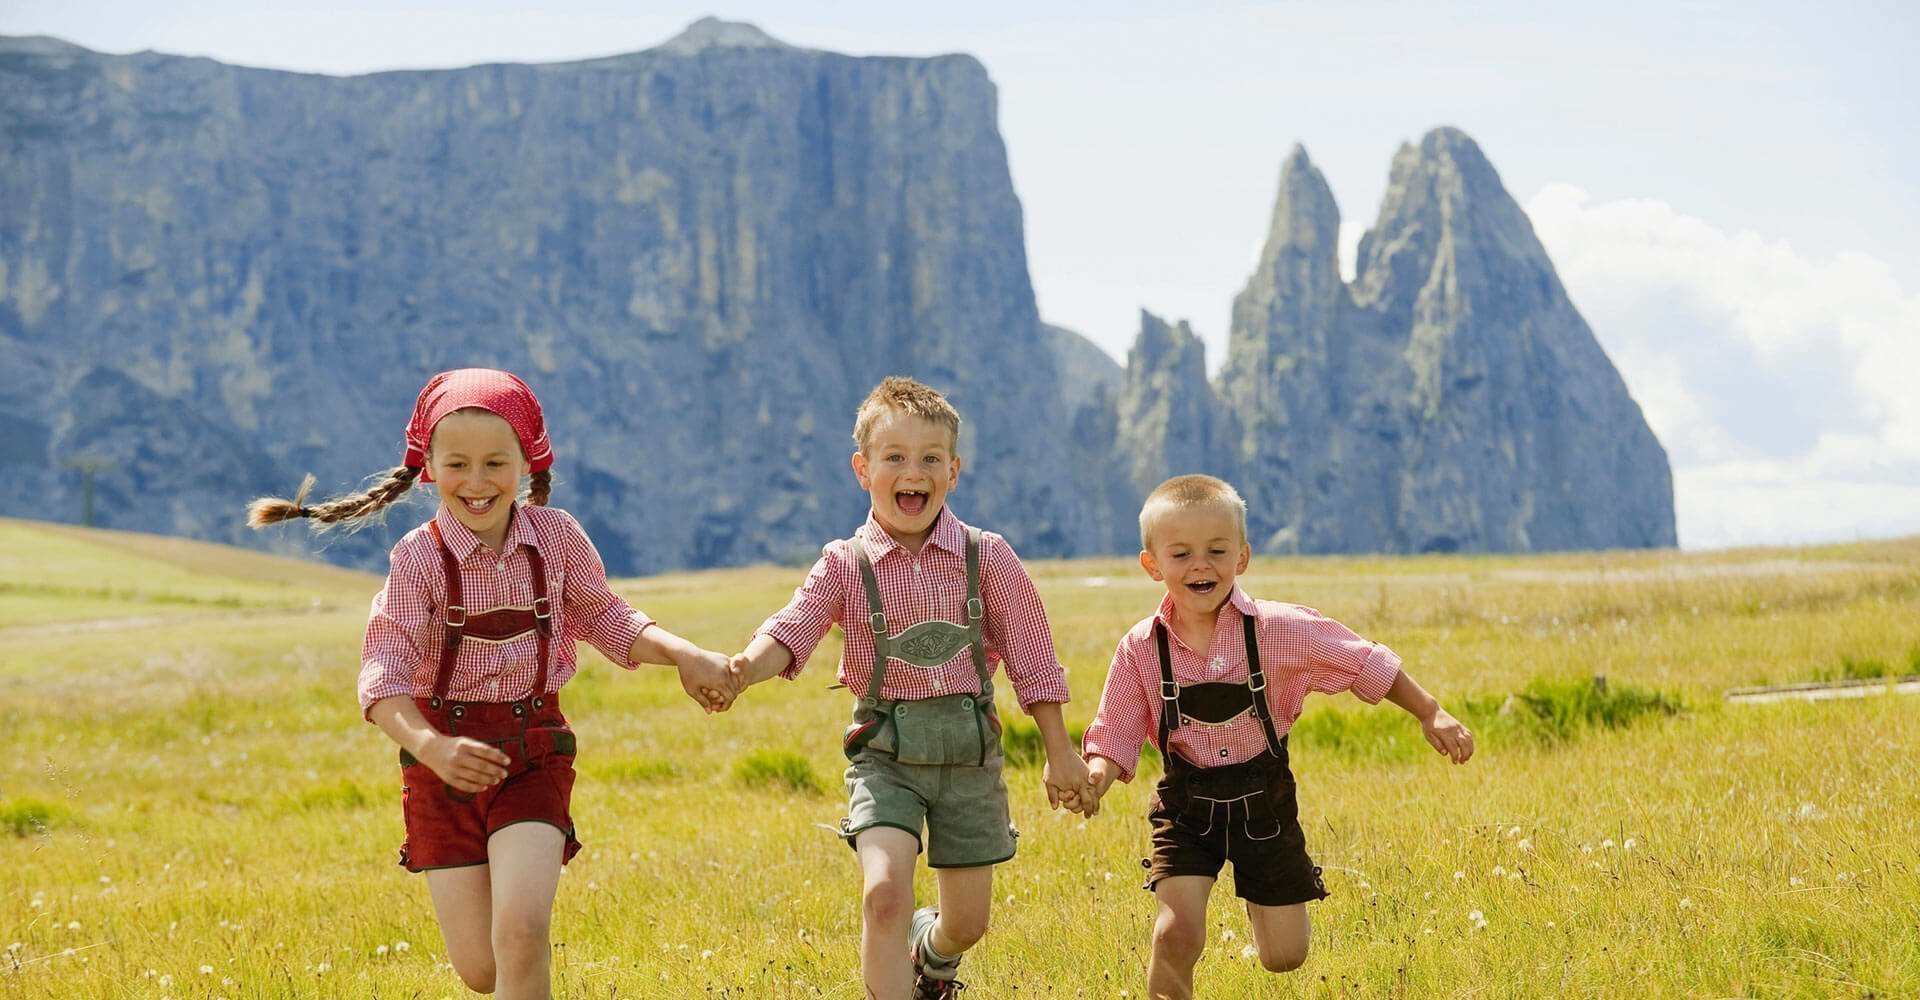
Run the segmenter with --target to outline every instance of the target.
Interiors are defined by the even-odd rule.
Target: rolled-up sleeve
[[[790,680],[799,675],[813,652],[842,614],[845,602],[845,593],[839,561],[844,558],[833,543],[824,548],[802,585],[797,588],[788,604],[763,622],[754,634],[768,636],[786,648],[791,653],[791,662],[779,675]]]
[[[1355,696],[1370,704],[1378,703],[1385,696],[1400,672],[1401,658],[1388,647],[1361,637],[1339,622],[1309,609],[1301,609],[1309,639],[1310,690],[1328,694],[1351,690]]]
[[[365,718],[374,703],[393,696],[412,696],[417,675],[423,674],[426,663],[422,641],[434,610],[427,582],[411,569],[412,563],[402,558],[398,546],[390,557],[390,571],[382,588],[372,600],[369,619],[363,639],[362,662],[357,685],[359,703]]]
[[[1131,655],[1129,637],[1121,640],[1114,653],[1095,715],[1085,732],[1082,745],[1083,757],[1102,756],[1120,767],[1119,780],[1130,782],[1136,773],[1142,744],[1146,741],[1150,727],[1156,724],[1149,707],[1154,703],[1145,687],[1143,678]]]
[[[1031,704],[1044,702],[1067,703],[1070,699],[1064,668],[1060,663],[1045,611],[1036,588],[1010,544],[996,534],[984,534],[982,546],[982,592],[985,614],[983,629],[989,646],[998,652],[1021,707],[1031,713]]]
[[[632,645],[642,631],[655,623],[653,619],[633,607],[610,587],[601,557],[577,522],[569,516],[564,522],[562,546],[568,573],[563,590],[565,634],[568,639],[587,642],[613,662],[631,670],[639,665],[628,660]]]

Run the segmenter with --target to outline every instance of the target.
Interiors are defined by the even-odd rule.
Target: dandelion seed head
[[[1532,841],[1528,838],[1523,838],[1516,845],[1521,852],[1531,852],[1533,848]]]

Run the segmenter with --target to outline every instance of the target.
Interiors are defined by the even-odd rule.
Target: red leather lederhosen
[[[433,521],[427,524],[441,555],[446,575],[446,627],[432,695],[413,699],[430,723],[441,732],[488,742],[510,755],[507,778],[477,793],[459,793],[403,749],[400,754],[406,835],[398,861],[411,871],[487,864],[487,840],[508,825],[531,821],[548,823],[564,832],[563,865],[580,849],[570,816],[570,799],[574,778],[575,738],[559,708],[557,693],[546,692],[553,625],[543,560],[537,548],[527,547],[535,597],[531,607],[503,607],[472,615],[463,607],[459,566]],[[535,682],[526,696],[513,702],[455,702],[445,698],[462,637],[499,642],[523,636],[531,631],[537,634],[538,664]]]

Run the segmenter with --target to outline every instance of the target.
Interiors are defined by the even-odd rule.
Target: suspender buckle
[[[462,628],[466,622],[466,609],[460,605],[450,605],[446,610],[446,625],[451,628]]]
[[[551,618],[550,600],[543,596],[534,598],[532,606],[533,613],[537,619],[544,621]]]
[[[887,631],[886,617],[882,611],[875,611],[870,614],[870,627],[874,635],[879,636],[885,635]]]
[[[1262,691],[1267,687],[1266,679],[1263,672],[1255,672],[1250,675],[1249,688],[1253,693],[1257,694]]]
[[[1161,683],[1161,697],[1166,701],[1170,703],[1177,702],[1179,695],[1179,687],[1176,682],[1169,680],[1163,680]]]
[[[980,621],[983,617],[983,603],[980,598],[974,597],[968,597],[966,604],[967,614],[970,622]]]

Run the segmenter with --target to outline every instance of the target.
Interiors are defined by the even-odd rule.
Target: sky
[[[1478,142],[1529,216],[1570,293],[1667,449],[1674,470],[1679,541],[1688,550],[1920,534],[1920,214],[1920,4],[1895,2],[1755,3],[1622,2],[1062,3],[735,2],[725,7],[581,0],[292,4],[279,0],[0,0],[0,35],[48,34],[104,52],[165,51],[253,66],[335,74],[588,58],[654,47],[705,15],[752,23],[789,44],[857,55],[972,54],[1000,89],[1000,123],[1024,216],[1030,270],[1043,319],[1079,331],[1123,361],[1143,310],[1193,323],[1215,367],[1223,360],[1232,298],[1246,284],[1264,239],[1283,157],[1298,142],[1324,174],[1341,208],[1346,255],[1376,215],[1395,148],[1442,124],[1462,128]]]

